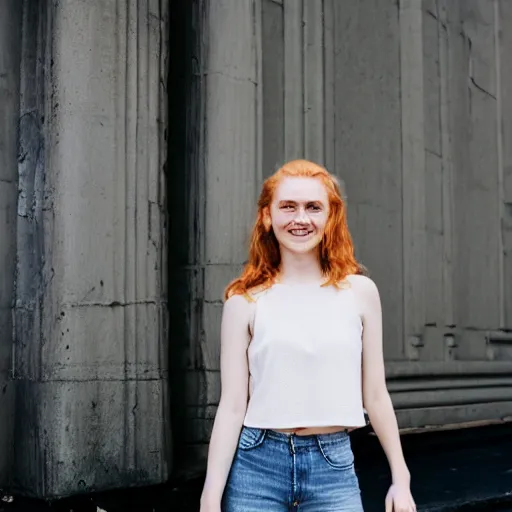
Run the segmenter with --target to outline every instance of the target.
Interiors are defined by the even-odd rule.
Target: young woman
[[[251,240],[249,260],[242,274],[227,287],[221,330],[221,396],[210,442],[207,475],[201,499],[201,512],[283,512],[293,510],[304,512],[361,512],[362,507],[348,431],[365,425],[363,404],[389,461],[393,483],[386,498],[386,512],[415,512],[415,505],[410,492],[410,477],[402,452],[395,415],[386,386],[383,358],[381,308],[378,290],[372,281],[361,274],[347,225],[344,204],[337,181],[322,167],[306,160],[295,160],[286,164],[264,183]]]

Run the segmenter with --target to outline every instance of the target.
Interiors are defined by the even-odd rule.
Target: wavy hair
[[[319,255],[322,272],[326,278],[325,286],[333,285],[338,286],[348,275],[366,273],[364,267],[356,261],[352,239],[347,225],[345,204],[337,180],[324,167],[306,160],[295,160],[287,163],[265,181],[258,202],[258,210],[250,241],[249,258],[240,276],[232,281],[225,290],[225,299],[237,294],[246,295],[254,288],[265,288],[272,285],[278,276],[281,259],[279,245],[272,228],[266,229],[265,219],[268,215],[274,192],[282,179],[286,177],[303,177],[320,179],[327,190],[329,202],[329,214],[323,237],[319,245]]]

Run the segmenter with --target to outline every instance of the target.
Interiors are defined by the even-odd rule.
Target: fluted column
[[[65,2],[25,2],[23,38],[21,125],[20,136],[22,157],[19,168],[18,279],[16,313],[17,340],[15,370],[18,381],[17,393],[16,484],[25,492],[42,497],[61,496],[83,491],[163,482],[169,474],[169,438],[167,377],[166,228],[164,172],[165,156],[167,21],[166,3],[155,0],[69,0]]]

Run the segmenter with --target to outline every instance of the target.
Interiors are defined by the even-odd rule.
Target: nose
[[[307,215],[307,213],[305,209],[301,207],[301,208],[298,209],[297,214],[295,220],[296,223],[304,224],[308,224],[309,223],[309,219]]]

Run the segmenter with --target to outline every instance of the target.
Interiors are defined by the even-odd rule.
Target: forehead
[[[319,201],[324,203],[328,202],[327,190],[319,178],[299,177],[285,177],[280,182],[275,190],[274,199],[275,202],[283,201],[306,202]]]

